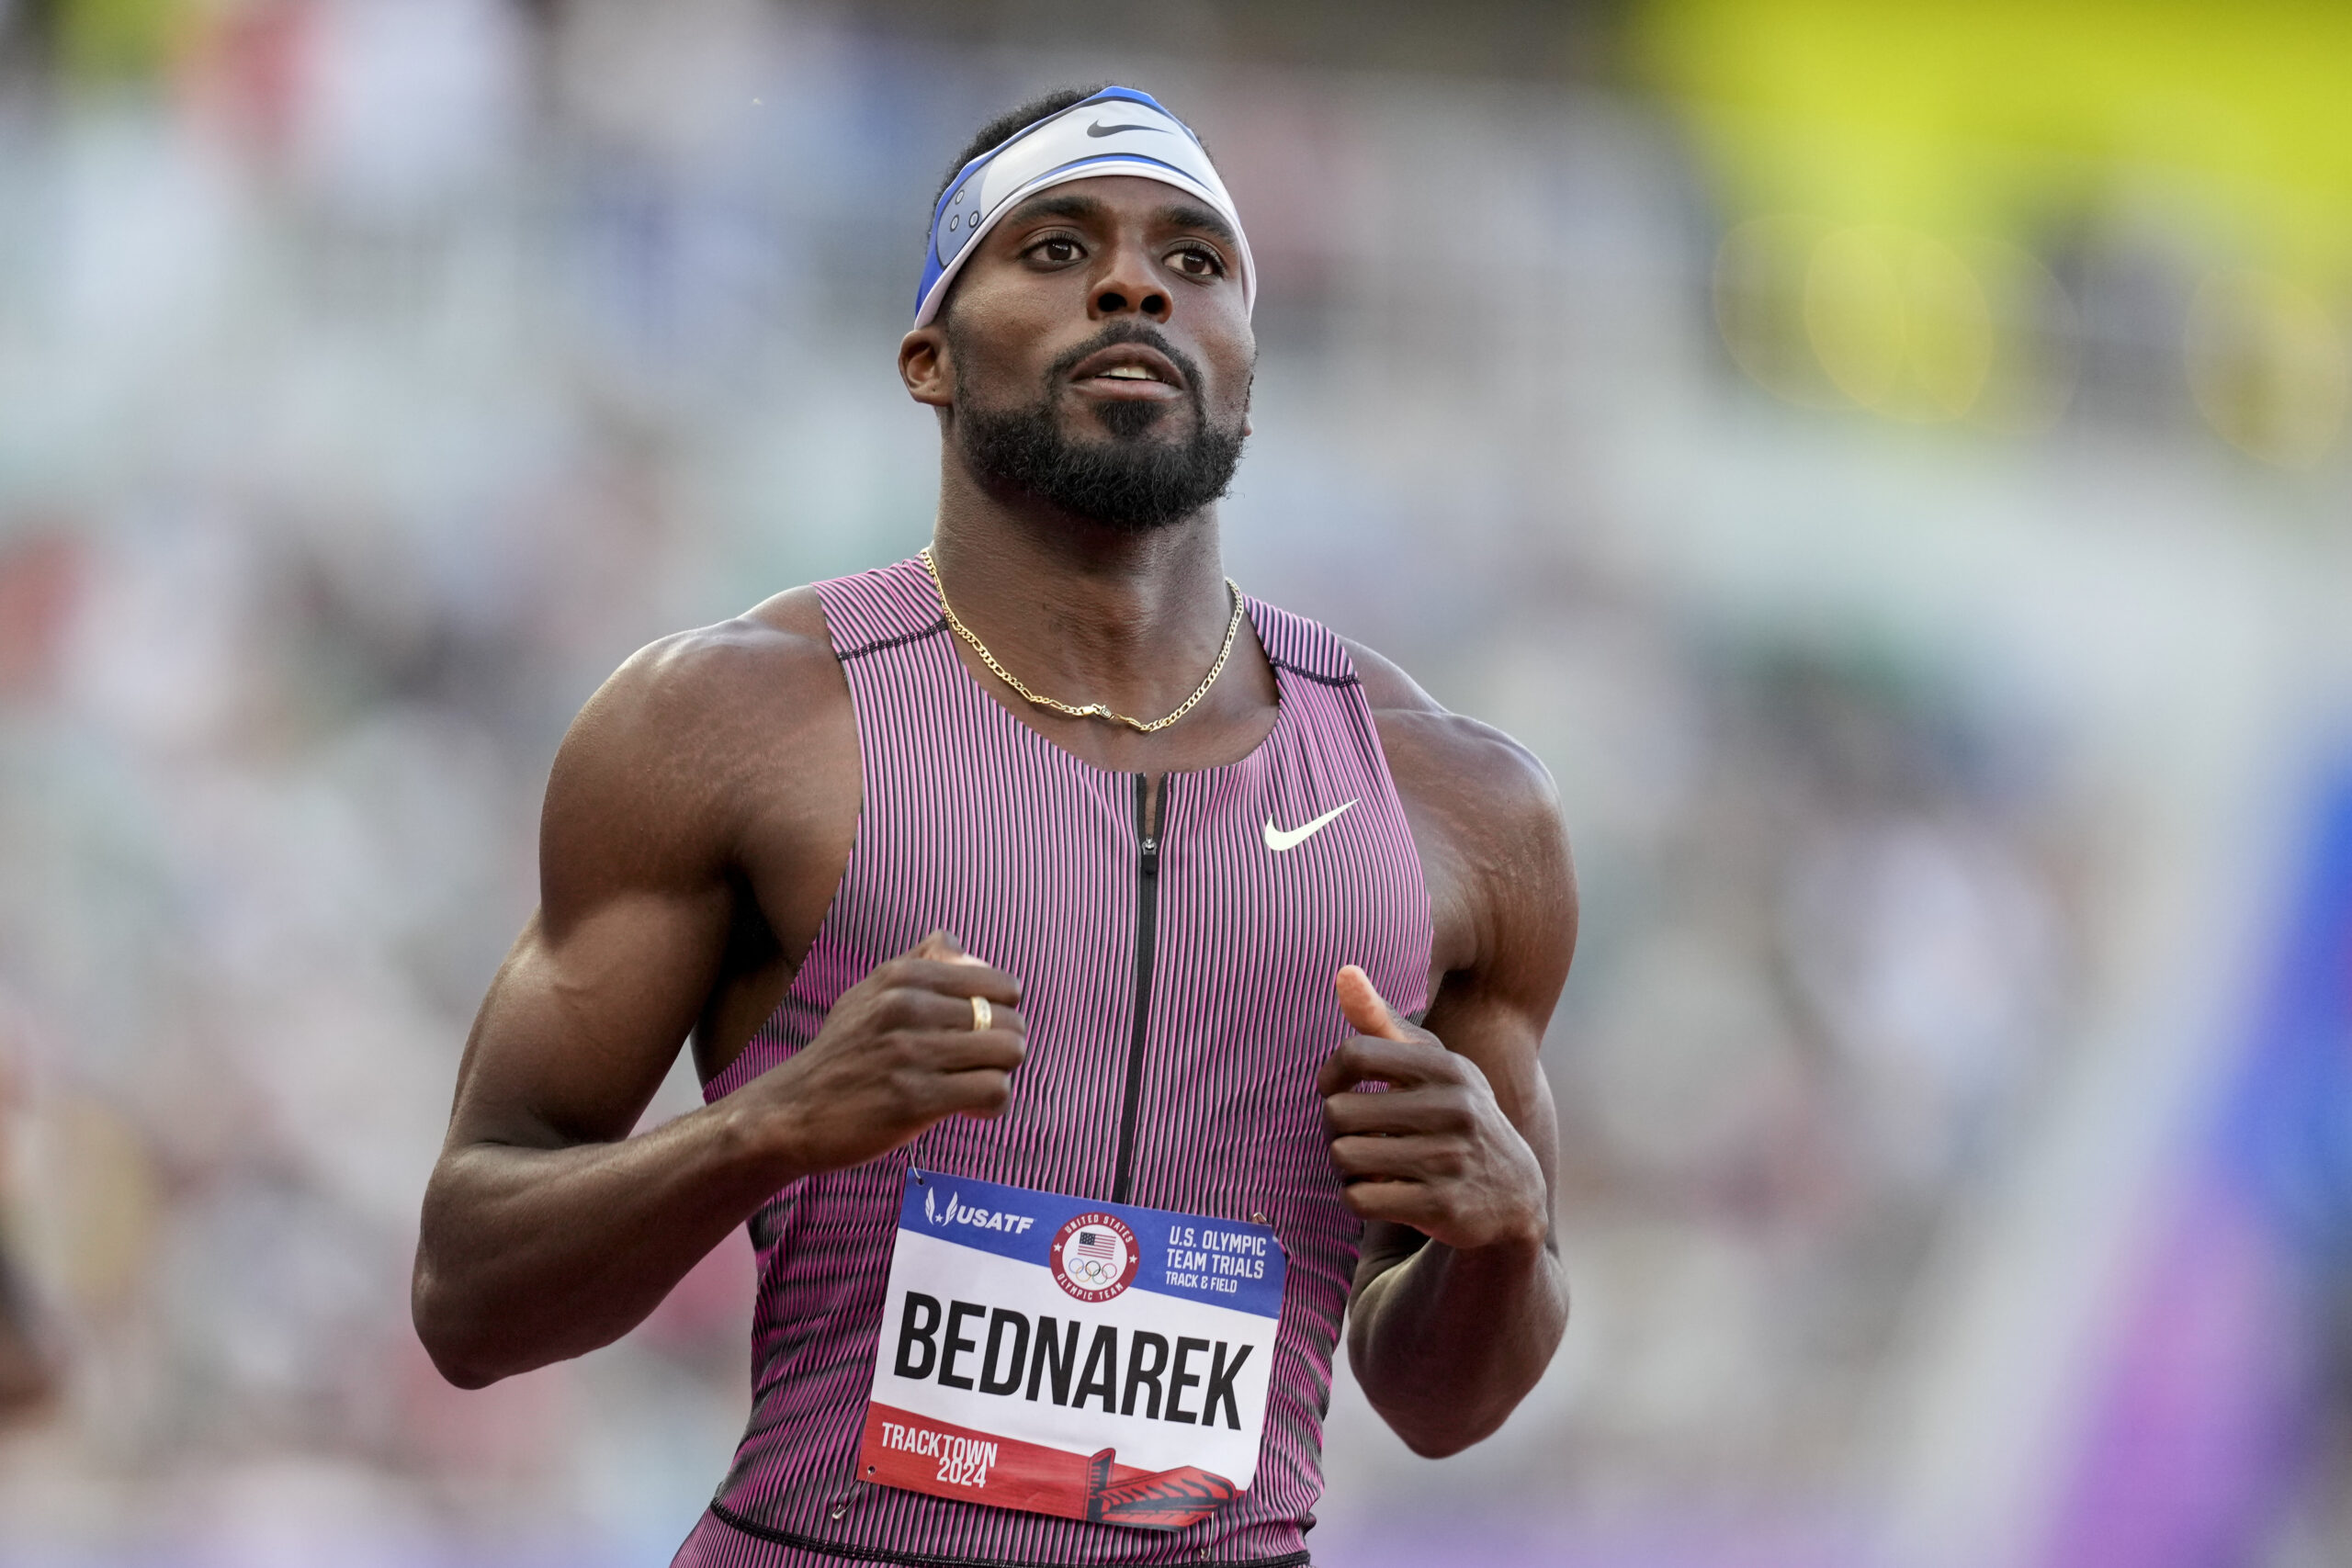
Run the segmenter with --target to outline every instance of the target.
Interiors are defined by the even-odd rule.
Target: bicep
[[[576,720],[551,771],[540,835],[541,901],[502,966],[478,1014],[460,1072],[448,1144],[499,1143],[548,1147],[624,1137],[664,1077],[718,976],[736,897],[729,869],[727,813],[709,779],[665,732],[676,727],[642,674],[627,666]]]
[[[723,883],[697,895],[645,893],[610,899],[566,921],[560,939],[551,934],[545,911],[536,912],[503,963],[478,1015],[460,1073],[448,1144],[496,1143],[547,1147],[615,1140],[627,1134],[670,1068],[716,976],[729,918],[730,897]]]
[[[1579,908],[1572,859],[1549,778],[1532,760],[1512,746],[1504,766],[1467,772],[1486,787],[1434,792],[1434,829],[1442,836],[1446,874],[1461,895],[1470,961],[1445,976],[1421,1023],[1447,1048],[1473,1061],[1487,1079],[1498,1107],[1528,1145],[1543,1172],[1548,1200],[1556,1193],[1558,1124],[1555,1102],[1542,1061],[1542,1044],[1573,958]],[[1377,1222],[1368,1224],[1362,1245],[1356,1292],[1424,1247],[1426,1238],[1409,1227]]]
[[[1473,951],[1472,963],[1445,977],[1423,1023],[1441,1042],[1477,1065],[1490,1085],[1498,1106],[1533,1151],[1551,1186],[1557,1156],[1557,1111],[1542,1061],[1542,1045],[1573,958],[1577,931],[1578,904],[1573,863],[1552,783],[1538,762],[1513,746],[1504,765],[1488,773],[1485,799],[1464,802],[1474,808],[1450,824],[1459,851],[1454,863],[1466,892]]]

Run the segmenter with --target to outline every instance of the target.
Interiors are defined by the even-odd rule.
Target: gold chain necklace
[[[972,649],[990,672],[1029,704],[1074,717],[1101,717],[1148,735],[1177,723],[1204,698],[1222,672],[1234,648],[1244,614],[1239,588],[1229,577],[1226,581],[1234,606],[1221,649],[1204,679],[1181,705],[1162,718],[1148,722],[1116,712],[1099,703],[1076,705],[1038,694],[1005,669],[980,639],[959,619],[950,604],[928,547],[917,555],[932,581],[948,627]]]

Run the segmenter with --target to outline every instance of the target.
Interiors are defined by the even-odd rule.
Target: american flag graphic
[[[1108,1260],[1115,1258],[1114,1238],[1107,1232],[1085,1230],[1079,1233],[1073,1250],[1082,1256]]]

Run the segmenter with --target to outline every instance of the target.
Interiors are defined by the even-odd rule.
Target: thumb
[[[1335,988],[1342,1011],[1351,1025],[1362,1034],[1400,1042],[1410,1040],[1403,1021],[1377,990],[1366,972],[1356,964],[1343,965],[1335,975]]]
[[[940,929],[926,935],[910,952],[910,956],[926,959],[986,966],[986,961],[966,952],[956,933]]]
[[[932,960],[957,961],[967,957],[959,939],[952,932],[943,929],[933,931],[922,939],[910,952],[910,956]]]

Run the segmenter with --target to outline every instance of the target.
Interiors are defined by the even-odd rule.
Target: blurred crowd
[[[1584,886],[1584,944],[1546,1055],[1565,1118],[1560,1220],[1577,1314],[1554,1373],[1497,1439],[1434,1466],[1389,1439],[1341,1373],[1317,1561],[1346,1563],[2258,1565],[2352,1561],[2343,1237],[2352,1227],[2352,1078],[2274,1066],[2352,1052],[2352,872],[2319,874],[2351,695],[2341,293],[2206,267],[2212,243],[2127,168],[2031,234],[1932,237],[1918,213],[1792,216],[1754,205],[1663,67],[1562,84],[1114,50],[1009,7],[996,30],[747,0],[21,0],[0,6],[0,1224],[17,1277],[0,1273],[0,1379],[34,1401],[0,1442],[0,1563],[661,1563],[719,1480],[748,1404],[749,1249],[736,1237],[621,1345],[476,1393],[442,1384],[407,1323],[415,1217],[473,1006],[535,897],[536,796],[571,713],[634,647],[805,581],[900,557],[927,537],[937,438],[892,375],[932,189],[972,126],[1041,85],[1119,78],[1200,125],[1240,202],[1264,279],[1255,437],[1226,513],[1229,565],[1245,585],[1396,657],[1443,701],[1519,734],[1559,779]],[[2276,1127],[2319,1105],[2310,1157],[2280,1177]],[[1724,7],[1655,6],[1654,56]],[[683,1064],[648,1117],[697,1102]]]

